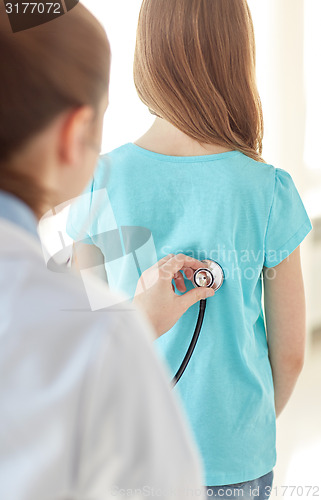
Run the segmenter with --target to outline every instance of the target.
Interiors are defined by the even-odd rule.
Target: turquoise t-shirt
[[[202,331],[189,365],[175,389],[181,401],[202,455],[206,486],[232,484],[255,479],[271,471],[276,463],[274,393],[262,304],[262,268],[276,266],[299,245],[312,228],[311,223],[290,174],[283,170],[254,160],[237,151],[198,157],[173,157],[150,152],[132,144],[126,144],[100,159],[93,181],[70,211],[67,231],[74,240],[83,239],[100,247],[104,255],[109,285],[133,296],[140,273],[169,253],[183,253],[199,259],[212,259],[219,262],[225,273],[224,285],[208,300]],[[190,343],[198,313],[198,304],[194,304],[182,317],[172,329],[155,341],[155,346],[161,358],[166,362],[172,376],[176,373]],[[193,285],[186,280],[188,290]]]

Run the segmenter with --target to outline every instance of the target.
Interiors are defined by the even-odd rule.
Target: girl
[[[152,128],[133,144],[127,144],[107,155],[112,168],[107,168],[107,157],[102,157],[89,189],[91,193],[108,186],[109,204],[101,211],[91,213],[91,227],[86,237],[102,251],[109,284],[133,295],[137,278],[137,263],[129,250],[135,246],[141,228],[149,228],[157,254],[146,248],[142,259],[141,271],[168,252],[183,252],[193,257],[217,260],[224,270],[225,282],[214,298],[209,299],[201,335],[189,365],[176,387],[201,452],[205,469],[205,482],[210,497],[221,490],[220,497],[269,498],[276,459],[275,439],[276,419],[287,403],[303,365],[305,333],[305,305],[299,245],[311,229],[311,224],[291,176],[285,171],[264,162],[262,155],[263,120],[255,75],[255,43],[251,17],[246,0],[143,0],[138,26],[134,70],[135,83],[140,98],[156,117]],[[192,306],[173,328],[155,342],[156,348],[174,376],[189,343],[197,315],[197,306]],[[125,242],[124,257],[116,263],[108,257],[107,244],[95,237],[103,223],[107,228],[112,214],[113,224],[133,227]],[[68,227],[70,235],[77,240],[82,222],[91,209],[83,205],[71,211]],[[178,292],[192,287],[189,282],[183,284],[181,276]],[[262,303],[263,285],[265,318]]]

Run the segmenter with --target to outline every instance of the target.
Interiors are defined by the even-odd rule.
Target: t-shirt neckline
[[[154,152],[143,148],[133,143],[128,143],[125,145],[138,153],[151,158],[162,161],[169,162],[204,162],[215,161],[219,160],[228,159],[237,155],[243,154],[238,150],[234,150],[220,153],[204,155],[194,156],[176,156],[166,155],[159,153]]]

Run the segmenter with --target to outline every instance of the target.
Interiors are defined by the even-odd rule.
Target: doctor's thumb
[[[184,311],[185,311],[190,307],[196,303],[203,299],[206,299],[214,296],[215,293],[213,289],[211,288],[198,287],[182,295],[179,299],[184,307]]]

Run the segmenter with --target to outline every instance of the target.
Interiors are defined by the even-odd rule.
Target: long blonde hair
[[[139,97],[152,111],[198,142],[208,144],[218,144],[233,150],[238,150],[258,161],[265,162],[262,158],[263,120],[261,103],[256,84],[255,61],[255,41],[252,19],[246,0],[143,0],[139,18],[134,65],[134,80]]]

